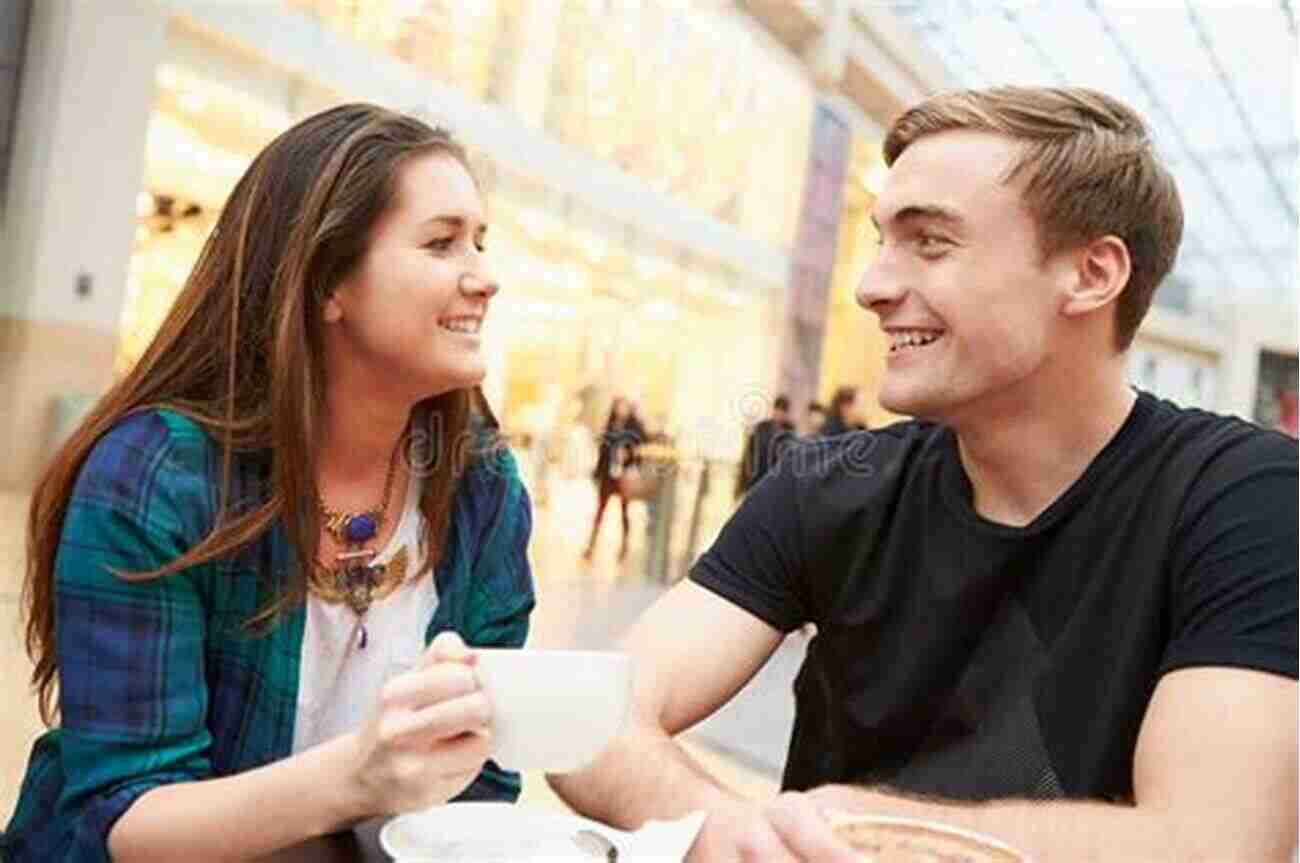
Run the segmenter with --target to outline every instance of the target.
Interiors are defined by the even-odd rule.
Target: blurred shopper
[[[660,599],[623,639],[639,665],[630,725],[594,767],[550,782],[579,812],[622,826],[703,809],[710,812],[689,860],[855,862],[820,814],[831,809],[932,819],[998,836],[1038,861],[1286,861],[1297,841],[1297,442],[1240,420],[1177,407],[1126,385],[1126,351],[1178,249],[1184,219],[1175,182],[1158,160],[1142,119],[1125,105],[1089,89],[1003,88],[936,95],[896,119],[883,144],[890,171],[873,206],[883,243],[857,290],[858,302],[877,315],[891,342],[879,396],[884,408],[918,420],[798,444],[787,457],[803,469],[774,472],[751,492],[685,581]],[[809,621],[819,626],[795,685],[796,712],[780,798],[762,803],[739,799],[684,754],[672,736],[712,714],[758,671],[787,633]]]
[[[1282,389],[1277,391],[1278,418],[1275,429],[1293,438],[1300,436],[1300,400],[1295,389]]]
[[[646,431],[637,414],[635,404],[625,397],[615,397],[599,442],[599,454],[593,474],[597,492],[597,506],[592,525],[589,542],[583,553],[584,561],[592,558],[603,514],[611,497],[617,496],[620,500],[622,520],[622,537],[618,556],[620,561],[627,557],[630,525],[628,509],[629,501],[625,483],[631,480],[640,463],[636,448],[646,441]]]
[[[757,423],[745,441],[738,471],[736,497],[741,497],[776,464],[786,446],[794,440],[795,428],[790,420],[789,399],[784,395],[778,395],[773,402],[770,417]]]
[[[851,431],[865,430],[866,426],[864,419],[864,410],[860,388],[853,386],[841,386],[834,392],[826,419],[818,432],[823,437],[837,436]]]
[[[801,436],[808,437],[819,434],[822,427],[825,423],[827,417],[826,406],[815,400],[808,403],[799,431]]]
[[[188,281],[141,361],[102,399],[54,459],[32,498],[26,580],[27,640],[43,719],[60,724],[37,741],[0,853],[6,863],[254,859],[367,819],[458,800],[515,800],[521,779],[488,761],[490,708],[475,679],[470,645],[518,646],[524,642],[534,598],[527,558],[530,502],[479,389],[485,370],[478,329],[498,288],[484,261],[484,206],[463,150],[445,131],[373,105],[350,104],[305,119],[270,142],[239,180]]]

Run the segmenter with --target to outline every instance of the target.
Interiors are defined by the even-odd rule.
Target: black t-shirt
[[[1161,674],[1188,666],[1237,666],[1297,677],[1297,444],[1239,420],[1183,409],[1141,392],[1122,428],[1075,483],[1030,525],[1015,529],[978,516],[951,430],[921,421],[799,444],[754,489],[692,572],[692,579],[785,632],[811,620],[819,627],[795,684],[796,714],[783,786],[799,790],[830,782],[855,782],[960,799],[1011,797],[1132,799],[1132,756],[1146,707]]]

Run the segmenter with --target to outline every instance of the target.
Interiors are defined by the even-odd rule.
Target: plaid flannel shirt
[[[56,561],[56,634],[59,669],[61,724],[36,741],[16,808],[0,846],[9,863],[108,861],[107,836],[114,823],[141,794],[159,785],[236,774],[288,756],[291,751],[305,610],[301,604],[258,636],[243,626],[297,563],[281,524],[233,557],[147,581],[127,582],[109,571],[144,571],[159,567],[195,545],[214,525],[221,465],[218,448],[196,423],[170,411],[149,411],[126,418],[95,445],[79,475],[67,511]],[[535,598],[526,550],[531,527],[530,503],[509,450],[495,447],[476,460],[457,487],[445,550],[434,574],[440,600],[424,634],[426,643],[443,630],[457,631],[471,646],[521,646]],[[490,762],[459,799],[515,801],[521,789],[520,777]],[[267,484],[267,459],[236,459],[232,500],[255,501]]]

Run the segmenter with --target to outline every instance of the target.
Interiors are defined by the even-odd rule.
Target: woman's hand
[[[415,669],[393,677],[383,686],[377,703],[357,734],[357,756],[354,762],[353,780],[367,812],[373,815],[396,814],[444,803],[464,790],[475,779],[489,756],[491,709],[473,670],[475,656],[455,633],[442,633],[431,643]]]

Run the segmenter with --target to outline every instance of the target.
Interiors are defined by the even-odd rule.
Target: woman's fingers
[[[470,664],[474,662],[474,655],[457,633],[450,631],[446,631],[437,635],[425,651],[422,658],[422,664],[427,667],[440,662],[456,662]]]
[[[469,666],[456,662],[443,662],[397,675],[383,685],[380,695],[381,706],[386,710],[416,710],[478,691],[480,687],[475,673]]]
[[[446,742],[440,747],[437,771],[440,776],[446,778],[478,773],[491,754],[491,735],[486,733],[470,733]]]
[[[493,714],[490,704],[482,692],[474,692],[469,694],[425,706],[417,710],[396,712],[383,721],[383,738],[393,743],[408,744],[424,740],[448,740],[467,733],[488,734]]]

